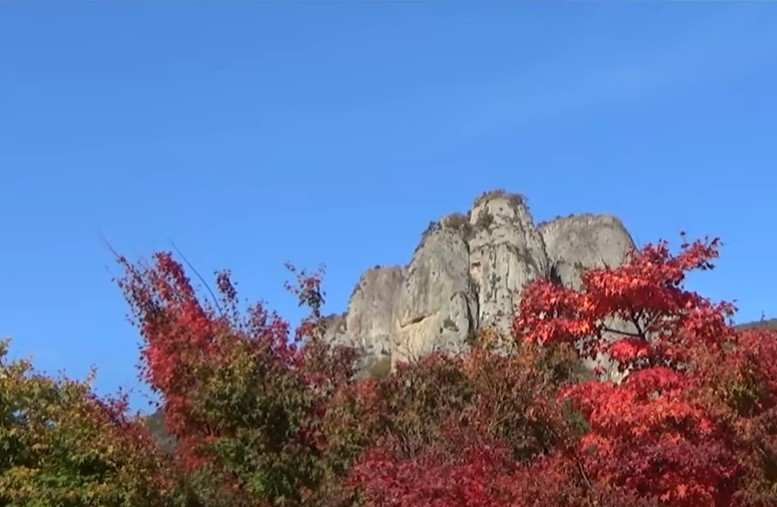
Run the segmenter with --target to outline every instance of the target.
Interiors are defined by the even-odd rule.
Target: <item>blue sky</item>
[[[117,272],[100,237],[134,259],[177,244],[202,273],[230,267],[245,298],[263,300],[293,320],[299,316],[294,299],[283,290],[285,260],[310,269],[325,262],[329,311],[341,311],[359,274],[369,266],[406,263],[428,222],[452,211],[464,211],[481,191],[498,187],[527,194],[536,221],[582,211],[617,214],[641,244],[665,238],[677,245],[678,233],[720,236],[725,243],[717,270],[691,278],[691,288],[715,299],[738,300],[737,322],[777,315],[774,268],[777,168],[777,4],[760,3],[300,2],[29,2],[1,2],[0,11],[0,336],[12,336],[12,356],[32,355],[38,368],[82,378],[91,364],[98,366],[98,392],[133,389],[133,406],[144,409],[147,390],[136,381],[138,335],[126,320],[127,306],[110,278]]]

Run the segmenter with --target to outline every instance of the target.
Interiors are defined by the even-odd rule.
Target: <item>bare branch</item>
[[[221,316],[224,316],[224,313],[218,302],[218,300],[211,288],[208,284],[192,264],[188,260],[178,247],[175,244],[171,238],[170,240],[171,244],[175,250],[203,284],[209,293],[213,300],[215,305]]]

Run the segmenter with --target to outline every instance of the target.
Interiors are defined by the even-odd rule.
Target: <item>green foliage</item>
[[[7,361],[8,340],[0,343],[0,505],[19,507],[105,505],[127,507],[184,505],[184,499],[176,489],[174,469],[157,453],[151,440],[136,421],[125,416],[123,400],[99,400],[91,394],[90,384],[93,375],[84,383],[63,379],[55,380],[34,372],[28,360]]]

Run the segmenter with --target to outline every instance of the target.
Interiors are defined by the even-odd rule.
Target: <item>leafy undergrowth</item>
[[[438,353],[379,377],[356,380],[353,350],[325,345],[321,273],[297,272],[292,291],[311,313],[293,333],[286,321],[257,304],[243,311],[229,272],[216,273],[217,298],[200,297],[180,264],[168,253],[157,253],[149,265],[117,258],[125,273],[117,282],[126,297],[143,340],[141,376],[163,399],[160,411],[171,437],[166,451],[156,448],[140,418],[128,416],[125,401],[97,399],[87,384],[35,375],[27,361],[7,362],[4,347],[0,352],[0,505],[19,506],[379,506],[383,507],[676,506],[777,506],[777,331],[765,326],[740,329],[729,324],[735,308],[729,303],[715,303],[683,287],[688,271],[711,269],[718,252],[718,240],[685,242],[675,254],[664,241],[633,252],[622,266],[586,271],[581,291],[561,287],[540,279],[525,288],[511,333],[518,352],[507,357],[493,350],[486,335],[470,353],[454,357]],[[608,356],[619,382],[601,370],[586,373],[581,363]]]

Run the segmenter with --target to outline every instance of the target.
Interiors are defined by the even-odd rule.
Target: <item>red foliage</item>
[[[583,274],[580,291],[539,280],[526,287],[512,329],[518,352],[508,357],[483,349],[457,357],[429,356],[416,365],[402,365],[385,379],[353,380],[353,355],[325,344],[320,273],[299,272],[292,292],[312,311],[292,336],[287,322],[256,305],[243,316],[228,272],[216,274],[219,301],[209,304],[200,300],[180,265],[168,254],[156,254],[153,266],[137,266],[120,259],[128,275],[120,283],[132,305],[143,337],[144,377],[163,396],[167,423],[179,442],[179,456],[191,470],[210,474],[199,494],[214,505],[364,505],[394,507],[441,506],[700,506],[777,506],[777,337],[772,331],[736,331],[728,321],[735,309],[730,303],[714,303],[682,286],[688,271],[709,270],[718,254],[718,240],[685,243],[675,255],[664,241],[632,252],[621,266],[592,269]],[[580,373],[581,361],[605,355],[623,376],[620,381]]]
[[[680,254],[672,255],[664,242],[633,252],[620,267],[593,269],[584,274],[582,290],[563,288],[541,279],[525,289],[514,327],[514,337],[525,344],[520,354],[525,357],[528,344],[576,346],[584,360],[606,353],[625,376],[621,383],[598,378],[574,383],[548,383],[553,404],[538,395],[543,382],[522,383],[525,415],[545,411],[543,445],[521,460],[508,451],[515,438],[488,431],[489,424],[472,424],[476,431],[464,431],[457,421],[442,417],[436,427],[443,435],[426,443],[414,456],[388,451],[397,445],[383,438],[369,451],[352,471],[371,505],[401,506],[422,505],[621,505],[724,506],[777,504],[777,447],[775,416],[777,340],[773,332],[737,332],[726,322],[735,309],[728,303],[716,304],[682,287],[687,271],[712,269],[711,260],[717,256],[718,240],[683,244]],[[493,411],[494,387],[489,385],[462,410],[469,420],[498,421],[500,416]],[[557,417],[567,403],[582,420],[584,431],[574,432],[570,420]],[[473,371],[511,371],[511,365],[481,362]],[[530,362],[522,364],[522,376],[547,371],[548,366]],[[511,411],[518,409],[518,393],[511,392]],[[462,369],[478,362],[474,354],[462,363]],[[525,436],[537,428],[530,425],[520,429]],[[630,328],[614,325],[615,319],[630,324]],[[510,383],[516,379],[503,375],[499,381]]]
[[[736,505],[746,472],[740,454],[747,446],[737,434],[731,418],[721,417],[720,398],[712,394],[717,387],[710,375],[724,364],[736,369],[743,351],[740,343],[735,345],[736,333],[725,321],[734,311],[729,303],[716,304],[681,287],[687,270],[712,268],[710,261],[717,256],[717,240],[682,245],[682,252],[672,257],[665,242],[633,253],[622,267],[590,270],[583,277],[583,290],[573,291],[538,282],[525,291],[515,328],[526,339],[546,343],[581,343],[584,356],[608,352],[621,371],[629,371],[622,384],[594,379],[560,391],[559,397],[573,401],[591,427],[581,439],[578,452],[589,480],[614,485],[675,506]],[[631,324],[632,330],[617,332],[607,322],[615,316]],[[774,388],[760,378],[754,383],[769,390]],[[774,336],[762,337],[774,344]]]
[[[319,425],[329,400],[339,385],[351,378],[353,353],[343,350],[329,350],[316,335],[323,295],[319,292],[320,274],[299,274],[300,285],[296,293],[301,303],[311,305],[312,313],[292,339],[287,323],[258,304],[241,313],[237,293],[228,272],[216,273],[219,300],[211,303],[201,300],[178,262],[168,252],[154,255],[154,265],[134,265],[119,257],[127,275],[118,282],[131,305],[144,342],[141,352],[144,363],[142,373],[154,391],[161,392],[166,425],[178,442],[177,455],[181,462],[206,485],[203,495],[215,505],[254,505],[263,501],[289,501],[299,497],[304,489],[316,486],[322,477]]]

